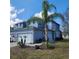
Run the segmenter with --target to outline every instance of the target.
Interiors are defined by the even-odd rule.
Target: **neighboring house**
[[[20,39],[26,40],[26,43],[36,43],[40,41],[41,43],[44,39],[44,24],[42,23],[35,22],[33,23],[32,21],[29,25],[26,21],[23,22],[15,24],[14,28],[13,29],[12,28],[10,32],[11,40],[19,42],[20,41],[22,40]],[[50,42],[53,42],[56,38],[60,38],[62,36],[60,35],[61,33],[59,29],[60,25],[53,21],[54,22],[49,22],[48,25],[48,38]]]

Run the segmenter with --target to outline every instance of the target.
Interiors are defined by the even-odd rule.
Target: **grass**
[[[14,47],[10,49],[10,59],[69,59],[69,42],[67,41],[57,41],[55,44],[55,49],[40,49],[28,48],[24,48]]]

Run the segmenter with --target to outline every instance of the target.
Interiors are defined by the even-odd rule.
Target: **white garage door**
[[[26,43],[33,43],[33,35],[31,34],[18,34],[18,41],[21,41],[22,38],[24,42],[25,39],[26,41]]]

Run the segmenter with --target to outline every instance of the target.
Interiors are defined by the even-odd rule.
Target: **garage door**
[[[22,40],[20,39],[23,39],[23,41],[26,40],[26,43],[33,43],[33,35],[31,34],[18,34],[18,42]]]

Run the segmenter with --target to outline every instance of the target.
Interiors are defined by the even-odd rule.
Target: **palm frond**
[[[51,10],[51,8],[54,8],[56,12],[56,6],[53,4],[49,4],[49,10]]]
[[[44,20],[40,18],[36,17],[33,17],[29,19],[28,20],[27,22],[29,23],[34,22],[32,23],[36,22],[40,23],[44,22]]]
[[[50,14],[52,15],[48,16],[48,19],[52,18],[53,19],[58,17],[62,19],[63,22],[64,20],[64,16],[62,14],[58,13],[53,13],[55,14]],[[50,20],[49,19],[49,21],[50,21]]]

